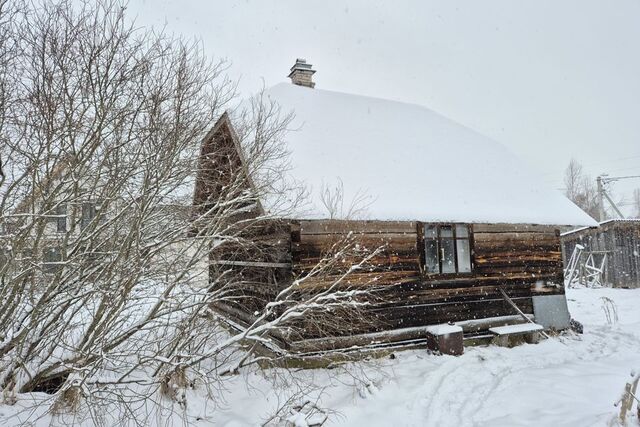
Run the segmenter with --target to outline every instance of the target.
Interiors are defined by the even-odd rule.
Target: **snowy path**
[[[577,343],[581,348],[572,355],[577,346],[572,342],[568,348],[560,348],[560,343],[545,343],[538,346],[539,353],[532,352],[528,346],[516,349],[479,348],[469,350],[465,356],[436,363],[419,359],[417,355],[401,355],[398,362],[404,365],[395,369],[397,376],[366,401],[356,402],[353,408],[342,408],[345,416],[344,425],[387,425],[391,419],[398,420],[398,425],[470,426],[477,425],[506,426],[574,425],[578,426],[605,425],[613,409],[612,402],[620,393],[623,382],[629,373],[630,367],[639,363],[640,346],[637,342],[640,337],[634,336],[635,348],[622,340],[629,339],[624,333],[614,339],[614,346],[600,333],[589,343]]]
[[[429,357],[416,351],[401,353],[384,370],[391,378],[378,385],[379,391],[364,399],[352,399],[349,405],[343,404],[349,397],[344,395],[335,401],[345,418],[337,420],[333,425],[357,425],[380,426],[392,425],[415,426],[602,426],[607,424],[615,410],[612,405],[633,368],[640,369],[640,290],[572,290],[569,296],[572,315],[585,323],[585,334],[577,339],[556,339],[545,341],[537,345],[525,345],[511,349],[492,347],[468,348],[462,357]],[[607,325],[600,296],[607,296],[614,300],[618,309],[619,321],[616,325]]]

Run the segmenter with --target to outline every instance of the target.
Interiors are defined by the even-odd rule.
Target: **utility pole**
[[[609,177],[606,175],[602,175],[597,177],[597,188],[599,208],[599,214],[600,218],[599,221],[605,221],[604,201],[605,197],[619,218],[624,219],[624,216],[619,209],[615,203],[611,198],[605,189],[605,185],[611,182],[627,179],[633,179],[640,178],[640,175],[632,176]]]
[[[605,220],[604,199],[603,194],[604,196],[604,189],[602,181],[602,176],[598,176],[596,180],[597,182],[598,205],[598,211],[599,221],[601,222]]]

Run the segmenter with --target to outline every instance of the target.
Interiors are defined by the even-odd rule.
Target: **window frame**
[[[473,276],[475,267],[474,260],[474,244],[472,224],[466,223],[444,222],[418,222],[418,244],[420,263],[420,270],[422,274],[431,277],[466,277]],[[451,239],[453,243],[454,264],[455,272],[447,273],[443,273],[443,260],[441,255],[442,239]],[[426,268],[426,244],[428,240],[434,240],[437,242],[438,264],[439,272],[428,272]],[[459,272],[458,248],[458,240],[467,240],[469,247],[469,272]],[[426,237],[425,231],[428,226],[436,226],[436,238]],[[467,237],[462,237],[458,238],[456,228],[458,226],[465,226],[467,230]],[[443,227],[451,227],[452,233],[452,237],[441,237],[441,229]]]
[[[49,246],[42,249],[42,260],[41,265],[43,273],[48,274],[55,274],[59,272],[64,264],[65,260],[65,257],[61,247],[59,246]],[[56,254],[53,260],[49,258],[49,254]]]
[[[92,200],[81,202],[80,211],[80,229],[83,230],[89,226],[94,220],[97,216],[98,212],[98,203]],[[90,215],[84,215],[87,211]]]
[[[61,203],[56,206],[55,210],[55,214],[56,232],[59,233],[66,233],[68,230],[67,216],[68,214],[68,207],[66,203]]]

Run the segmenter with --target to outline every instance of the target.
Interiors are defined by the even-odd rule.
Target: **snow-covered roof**
[[[640,218],[613,218],[615,219],[610,219],[600,222],[599,225],[604,225],[610,223],[640,223]]]
[[[615,218],[599,222],[598,226],[602,227],[603,226],[607,226],[610,224],[614,225],[617,224],[640,224],[640,218]],[[567,236],[587,230],[598,228],[599,227],[581,227],[562,233],[561,232],[561,236]]]
[[[284,111],[294,111],[295,117],[286,136],[290,157],[289,178],[304,183],[310,193],[308,203],[297,209],[293,216],[301,218],[329,218],[321,196],[323,188],[344,187],[344,207],[366,194],[366,219],[504,223],[526,223],[564,225],[596,225],[595,221],[557,191],[546,187],[536,175],[504,146],[424,107],[405,103],[303,87],[283,83],[266,90],[266,95],[280,105]]]
[[[586,230],[594,229],[598,227],[596,226],[583,226],[585,227],[581,227],[564,232],[563,232],[559,235],[562,237],[567,236]]]

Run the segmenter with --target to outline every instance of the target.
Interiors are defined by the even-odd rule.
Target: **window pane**
[[[459,238],[467,238],[468,236],[468,229],[466,225],[462,224],[457,224],[456,227],[456,237]]]
[[[437,241],[434,239],[426,239],[425,242],[425,254],[426,262],[425,264],[426,272],[431,273],[440,273],[439,268],[438,252]]]
[[[56,207],[56,213],[57,217],[56,221],[57,225],[57,231],[60,232],[66,232],[67,230],[67,220],[66,215],[67,213],[66,204],[61,204]]]
[[[49,248],[44,251],[44,258],[45,262],[57,262],[61,261],[61,253],[59,249],[60,248]]]
[[[426,225],[425,228],[424,233],[424,237],[427,238],[437,238],[436,230],[436,226],[434,225]]]
[[[458,272],[462,273],[466,273],[471,272],[470,247],[469,244],[469,240],[465,239],[457,239],[457,250],[458,268]]]
[[[53,273],[60,269],[61,265],[57,263],[62,262],[62,254],[59,248],[55,247],[53,248],[49,248],[44,250],[43,256],[44,260],[44,264],[43,266],[45,271],[49,273]]]
[[[442,273],[455,273],[455,263],[454,240],[452,239],[445,238],[441,240],[441,253],[442,269]],[[449,231],[452,231],[449,226]]]
[[[452,226],[441,226],[440,229],[440,237],[442,238],[446,238],[453,237],[453,230]]]
[[[95,216],[96,215],[96,211],[95,204],[93,203],[84,203],[83,202],[82,207],[81,228],[83,229],[87,226],[88,226]]]

